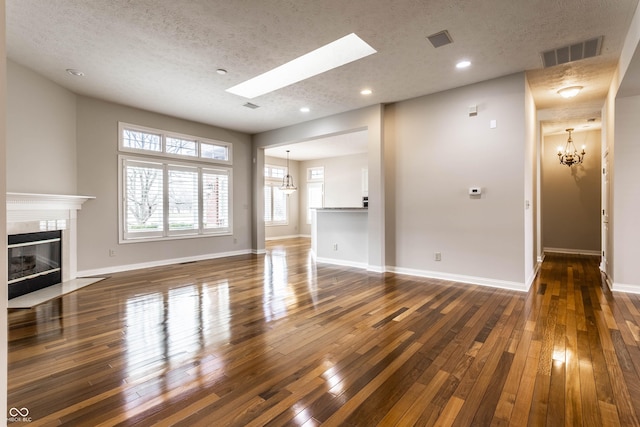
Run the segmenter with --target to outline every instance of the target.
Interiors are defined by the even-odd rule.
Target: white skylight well
[[[262,74],[228,89],[228,92],[251,99],[301,81],[378,52],[355,34],[355,32],[343,37]]]

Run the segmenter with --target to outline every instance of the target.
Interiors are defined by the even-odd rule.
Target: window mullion
[[[198,172],[198,234],[203,234],[204,232],[204,184],[203,171],[201,167],[197,168]]]
[[[164,193],[163,202],[163,224],[164,232],[163,234],[165,237],[169,235],[169,176],[168,165],[163,163],[163,195]]]

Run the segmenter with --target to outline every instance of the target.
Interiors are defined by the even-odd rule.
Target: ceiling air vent
[[[436,48],[452,43],[452,39],[447,30],[444,30],[437,33],[431,35],[427,37],[431,44]]]
[[[251,109],[256,109],[260,107],[260,106],[257,105],[250,102],[248,102],[243,105],[243,106]]]
[[[544,68],[593,57],[600,55],[603,38],[603,36],[598,37],[578,43],[547,51],[541,53]]]

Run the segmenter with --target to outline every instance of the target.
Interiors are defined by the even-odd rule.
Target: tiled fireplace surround
[[[49,230],[62,229],[62,278],[63,282],[76,279],[77,273],[77,211],[81,209],[83,203],[94,198],[87,196],[20,193],[6,193],[7,222],[7,235],[44,231],[41,226],[42,221],[48,221]]]

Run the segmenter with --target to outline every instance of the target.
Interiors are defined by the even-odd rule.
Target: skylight
[[[271,92],[333,69],[362,58],[377,52],[377,51],[353,33],[343,37],[262,74],[228,89],[228,92],[250,99]]]

